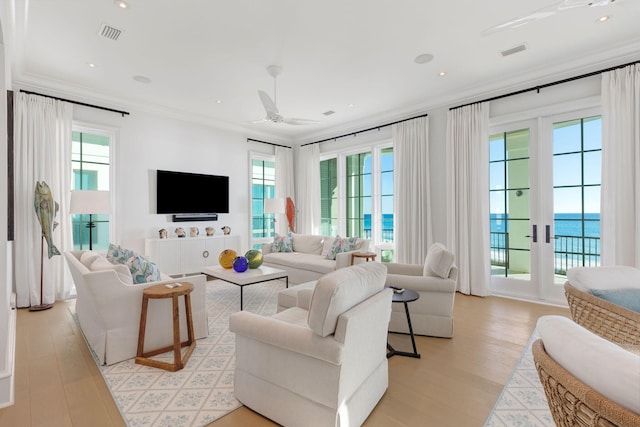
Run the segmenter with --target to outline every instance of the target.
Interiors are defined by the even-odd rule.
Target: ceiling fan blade
[[[256,120],[249,122],[254,124],[258,123],[262,123],[270,121],[266,118],[261,119],[257,120]]]
[[[536,10],[531,13],[517,17],[486,29],[480,33],[484,36],[489,35],[500,31],[520,27],[525,25],[551,16],[567,8],[579,7],[578,2],[584,0],[566,0],[556,4]]]
[[[258,91],[258,94],[263,105],[268,115],[274,114],[276,115],[278,114],[278,110],[275,104],[269,96],[268,94],[263,91]]]
[[[283,122],[290,125],[305,125],[321,123],[318,121],[309,119],[295,118],[284,118]]]

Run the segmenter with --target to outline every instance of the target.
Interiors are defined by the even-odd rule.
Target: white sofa
[[[104,256],[91,251],[69,251],[64,253],[77,290],[76,311],[78,322],[87,342],[101,364],[110,365],[136,356],[143,290],[150,286],[175,282],[190,282],[195,286],[190,296],[195,339],[203,338],[208,335],[208,324],[206,306],[206,276],[199,275],[174,279],[164,275],[161,281],[139,284],[133,284],[127,276],[127,265],[110,265]],[[173,341],[172,303],[170,299],[152,300],[148,307],[145,342],[145,352],[170,345]],[[184,306],[184,298],[180,298],[180,323],[181,341],[185,341],[187,337],[186,320]]]
[[[351,265],[351,254],[355,252],[369,252],[370,240],[357,238],[354,251],[338,253],[335,260],[325,259],[333,244],[335,237],[316,235],[292,234],[292,252],[272,252],[272,243],[263,244],[262,249],[264,265],[288,271],[289,285],[295,285],[316,280],[328,273]],[[357,259],[356,263],[364,260]]]
[[[390,315],[392,290],[383,288],[386,270],[382,263],[364,263],[327,274],[318,281],[308,310],[298,307],[292,307],[271,317],[265,317],[244,311],[231,314],[229,321],[230,331],[236,333],[236,364],[234,378],[234,387],[236,398],[251,409],[285,426],[359,426],[363,423],[388,388],[388,363],[386,355],[387,328]]]

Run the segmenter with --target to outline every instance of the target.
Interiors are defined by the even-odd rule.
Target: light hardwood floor
[[[418,350],[422,355],[421,360],[396,356],[389,359],[389,388],[365,423],[367,427],[412,426],[482,426],[509,376],[540,316],[551,314],[569,316],[569,309],[494,297],[481,298],[457,294],[455,302],[455,336],[451,339],[417,337]],[[26,427],[91,426],[125,426],[117,408],[69,310],[74,301],[57,302],[52,309],[40,312],[18,311],[17,322],[15,405],[0,410],[0,426]],[[211,424],[216,427],[227,426],[270,426],[276,424],[243,407]],[[408,336],[391,336],[391,343],[397,348],[409,348]]]

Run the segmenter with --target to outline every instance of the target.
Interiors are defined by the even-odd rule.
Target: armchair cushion
[[[335,332],[338,319],[340,315],[359,303],[380,291],[384,286],[386,275],[386,266],[380,263],[364,263],[359,265],[337,270],[324,276],[318,280],[311,299],[308,318],[308,323],[311,330],[320,336],[325,337]]]
[[[87,251],[83,252],[80,258],[80,262],[87,268],[90,269],[92,263],[101,255],[97,252],[93,251]]]
[[[640,288],[640,269],[628,266],[601,266],[599,267],[575,267],[567,270],[567,281],[576,288],[583,291],[589,292],[594,289]]]
[[[429,249],[425,260],[424,271],[424,276],[436,276],[445,279],[449,278],[450,272],[455,260],[455,255],[449,251],[440,243],[434,243]]]
[[[640,313],[640,288],[626,288],[624,289],[592,289],[592,294],[599,297],[621,306]]]
[[[113,270],[117,273],[118,277],[123,283],[128,284],[133,284],[133,278],[130,269],[126,265],[122,264],[113,264],[104,257],[100,256],[94,259],[89,268],[90,271],[98,271]]]

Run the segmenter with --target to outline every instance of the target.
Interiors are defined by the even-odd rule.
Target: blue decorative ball
[[[248,259],[244,256],[237,256],[233,261],[233,269],[237,272],[245,272],[248,268],[249,267],[249,263]]]

